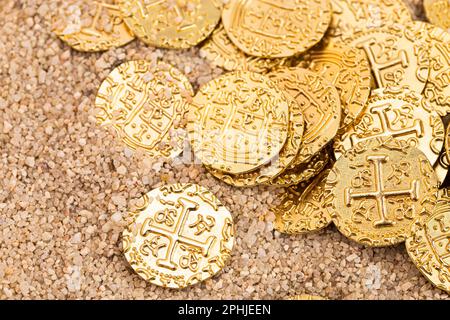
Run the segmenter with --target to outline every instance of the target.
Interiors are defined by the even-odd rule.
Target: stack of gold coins
[[[448,1],[424,1],[431,23],[414,21],[403,1],[345,0],[227,0],[175,0],[165,1],[119,0],[90,3],[90,18],[56,24],[55,31],[66,43],[81,51],[100,51],[126,44],[135,36],[148,45],[173,49],[181,49],[199,45],[200,55],[228,72],[202,86],[195,94],[187,78],[174,67],[162,62],[128,61],[113,70],[100,87],[95,103],[100,124],[111,127],[128,147],[141,150],[152,158],[172,159],[180,155],[187,140],[196,157],[213,177],[235,187],[283,187],[285,191],[271,209],[275,215],[274,227],[278,232],[294,235],[322,230],[333,223],[344,236],[366,246],[381,247],[406,243],[407,251],[421,272],[438,287],[450,292],[450,211],[448,191],[450,151],[450,35],[447,31]],[[145,205],[135,213],[135,221],[124,233],[125,254],[132,267],[148,281],[166,287],[179,288],[205,280],[219,271],[230,256],[233,243],[233,222],[228,212],[209,191],[200,186],[185,184],[165,187],[150,192]],[[149,206],[148,199],[155,196],[161,200],[153,207]],[[225,247],[217,246],[212,238],[221,240]],[[108,28],[104,23],[109,16],[112,21]],[[211,252],[218,254],[213,264]],[[69,12],[80,10],[71,6]],[[177,133],[186,130],[187,135]]]

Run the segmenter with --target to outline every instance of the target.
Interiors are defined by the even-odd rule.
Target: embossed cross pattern
[[[418,138],[421,138],[424,134],[423,122],[419,119],[414,119],[413,125],[399,129],[394,129],[390,121],[388,116],[388,112],[391,111],[392,105],[389,103],[377,106],[371,108],[371,112],[375,113],[379,118],[381,126],[382,131],[378,134],[372,135],[364,138],[360,138],[355,134],[351,135],[352,144],[354,145],[360,142],[375,138],[388,136],[397,137],[413,133],[415,133]]]
[[[383,174],[383,163],[386,163],[389,159],[389,157],[385,155],[374,155],[370,156],[367,156],[367,160],[373,164],[375,179],[375,184],[376,190],[367,192],[355,193],[352,188],[346,188],[344,192],[345,204],[350,207],[353,199],[359,199],[372,198],[376,199],[379,219],[373,223],[375,227],[386,226],[392,226],[395,222],[389,219],[388,216],[387,199],[394,196],[409,195],[412,200],[417,200],[419,197],[419,181],[417,180],[412,181],[410,189],[396,190],[386,190],[385,188]]]
[[[157,265],[172,270],[177,270],[178,265],[174,260],[174,253],[178,245],[185,245],[201,251],[203,256],[207,256],[210,249],[216,237],[212,236],[208,237],[203,243],[194,238],[186,236],[184,230],[187,225],[187,219],[190,212],[197,210],[198,204],[186,198],[178,198],[178,204],[181,208],[177,215],[178,218],[175,223],[175,227],[172,231],[153,224],[150,224],[145,230],[144,236],[146,236],[150,233],[156,234],[164,237],[170,241],[166,248],[165,257],[156,261]]]

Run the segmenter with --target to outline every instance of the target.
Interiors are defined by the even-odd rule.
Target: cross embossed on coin
[[[402,122],[402,129],[397,129],[393,128],[394,123],[391,122],[387,113],[392,110],[393,107],[391,103],[386,103],[386,104],[375,106],[370,109],[371,112],[376,114],[379,118],[381,127],[381,131],[377,134],[368,136],[363,138],[358,137],[358,134],[352,134],[351,137],[353,146],[359,142],[374,138],[383,137],[387,137],[391,136],[395,138],[413,133],[419,138],[423,136],[424,132],[423,122],[419,119],[415,119],[412,125],[408,127]],[[395,122],[401,122],[401,115],[399,110],[396,114]]]
[[[412,200],[417,200],[419,187],[420,184],[418,180],[412,180],[410,189],[396,190],[386,190],[385,188],[383,174],[382,165],[388,161],[388,156],[382,155],[372,155],[366,157],[367,161],[372,162],[374,168],[375,182],[376,190],[368,192],[355,193],[352,188],[346,188],[344,195],[346,205],[350,207],[353,199],[362,198],[375,198],[377,202],[377,207],[379,216],[379,220],[374,222],[374,227],[392,225],[396,223],[388,218],[388,211],[386,203],[389,196],[409,195]]]
[[[154,219],[148,218],[144,224],[141,233],[144,238],[151,233],[163,236],[169,240],[164,259],[158,259],[156,263],[159,266],[167,268],[171,270],[176,270],[178,265],[172,257],[177,245],[183,244],[192,247],[201,251],[202,255],[206,257],[215,238],[214,236],[208,237],[206,241],[201,242],[193,238],[184,235],[184,229],[186,226],[186,221],[190,212],[198,209],[198,204],[185,198],[179,198],[177,207],[182,208],[176,215],[178,218],[175,223],[175,228],[172,230],[168,230],[152,223]]]

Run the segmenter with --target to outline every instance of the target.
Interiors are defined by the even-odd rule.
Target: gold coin
[[[324,149],[312,157],[310,161],[308,161],[292,166],[286,170],[280,175],[268,183],[271,185],[281,187],[288,187],[299,184],[303,182],[311,179],[318,175],[325,167],[329,163],[330,159],[328,154],[328,150]]]
[[[272,209],[275,214],[274,228],[279,232],[292,235],[309,233],[321,230],[328,226],[331,222],[331,217],[327,209],[327,196],[325,192],[325,184],[330,170],[324,170],[320,175],[307,183],[303,183],[299,185],[288,188],[281,198],[281,203]]]
[[[438,178],[441,185],[443,185],[446,180],[449,173],[450,163],[447,157],[445,150],[439,155],[438,161],[437,161],[434,166],[434,170],[436,173]]]
[[[295,164],[300,164],[309,160],[334,138],[340,126],[341,110],[340,96],[336,88],[321,76],[311,71],[297,67],[295,68],[281,68],[273,71],[267,75],[301,106],[306,122],[306,130],[303,139],[303,145],[300,152],[295,161]]]
[[[415,21],[406,25],[409,32],[428,45],[430,51],[429,55],[430,59],[430,73],[423,94],[436,110],[440,116],[446,116],[450,111],[450,34],[441,29],[430,24],[418,21]]]
[[[287,63],[287,59],[272,59],[256,57],[247,55],[234,45],[228,37],[222,23],[213,33],[209,39],[204,43],[200,51],[201,54],[214,64],[228,71],[242,70],[260,73],[265,73],[276,67],[284,65]]]
[[[294,296],[293,297],[289,297],[288,300],[328,300],[324,298],[323,297],[310,295],[304,294],[300,295]]]
[[[352,47],[356,47],[365,52],[369,60],[376,85],[379,89],[390,86],[406,87],[417,92],[422,92],[428,79],[429,71],[429,51],[426,45],[412,33],[409,33],[405,26],[398,24],[392,24],[382,28],[369,29],[364,31],[357,31],[350,35],[343,36],[342,39],[344,43]]]
[[[144,279],[153,284],[170,288],[183,288],[205,280],[217,274],[225,265],[230,258],[234,242],[234,223],[230,213],[211,192],[203,187],[193,184],[176,184],[156,189],[143,196],[143,204],[137,212],[133,212],[134,220],[123,232],[123,250],[126,258],[133,269]]]
[[[326,36],[335,38],[351,34],[355,31],[365,30],[369,29],[382,27],[393,22],[404,23],[412,20],[411,14],[408,8],[402,0],[331,0],[332,14],[332,21]]]
[[[446,152],[448,161],[450,161],[450,125],[448,125],[446,130],[445,147]]]
[[[442,28],[447,30],[450,29],[450,0],[424,0],[424,6],[426,13],[427,17],[431,23]]]
[[[378,138],[364,141],[359,143],[337,160],[327,180],[326,189],[332,200],[329,208],[333,221],[341,233],[352,240],[365,245],[378,247],[392,245],[403,242],[410,233],[411,226],[416,218],[425,216],[430,213],[435,203],[439,183],[436,175],[426,156],[418,149],[392,138]]]
[[[350,149],[359,142],[378,137],[394,137],[420,149],[428,158],[431,164],[435,164],[442,150],[444,143],[445,131],[443,123],[440,117],[427,101],[420,95],[410,90],[391,87],[373,90],[365,111],[360,120],[352,127],[348,128],[346,132],[335,144],[334,148],[336,158],[339,158],[342,152]]]
[[[103,82],[100,87],[95,101],[95,105],[98,111],[97,116],[98,123],[104,126],[112,126],[125,144],[132,149],[140,149],[152,157],[176,158],[183,150],[185,138],[183,119],[189,108],[188,98],[193,97],[193,90],[188,80],[179,70],[162,62],[155,64],[142,60],[126,62],[115,68]]]
[[[450,200],[449,189],[440,190],[438,200],[430,215],[423,219],[417,219],[412,226],[411,234],[406,241],[406,246],[408,254],[417,267],[426,278],[434,285],[438,288],[450,293]]]
[[[229,37],[236,46],[249,55],[266,58],[276,58],[289,57],[304,52],[319,42],[325,34],[331,20],[331,13],[329,0],[299,0],[295,1],[289,0],[231,0],[225,5],[222,15],[222,21]]]
[[[205,165],[228,174],[240,174],[253,171],[267,163],[279,154],[287,139],[289,127],[289,101],[284,94],[271,80],[260,74],[244,71],[238,71],[226,74],[202,86],[194,98],[188,118],[188,130],[194,153]]]
[[[59,9],[61,14],[55,21],[53,27],[55,34],[70,46],[76,50],[84,52],[91,52],[104,51],[114,47],[119,47],[128,43],[134,39],[134,36],[122,20],[119,8],[115,5],[113,0],[94,1],[80,0],[73,0],[67,2]]]
[[[212,175],[228,184],[237,187],[251,187],[262,184],[268,184],[288,168],[296,158],[300,150],[304,129],[304,117],[299,105],[292,99],[289,103],[289,111],[290,115],[288,139],[277,157],[273,159],[270,163],[254,171],[246,173],[233,175],[225,173],[222,171],[207,167],[208,170]]]
[[[139,39],[150,45],[166,48],[178,49],[189,48],[196,45],[209,36],[214,30],[220,19],[223,3],[219,0],[175,0],[171,1],[161,0],[118,0],[118,4],[120,8],[125,22]]]
[[[365,54],[356,48],[348,47],[342,44],[335,44],[324,41],[321,45],[317,46],[309,52],[303,58],[309,69],[315,72],[335,86],[340,94],[342,109],[341,129],[345,128],[359,118],[364,109],[370,94],[372,77],[369,63]]]

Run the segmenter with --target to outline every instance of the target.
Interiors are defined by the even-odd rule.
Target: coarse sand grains
[[[92,106],[98,86],[113,68],[122,62],[133,59],[161,59],[176,66],[187,75],[195,88],[221,74],[222,70],[210,66],[200,55],[197,48],[183,51],[168,51],[151,48],[136,40],[125,47],[98,54],[79,53],[70,49],[51,32],[51,15],[61,3],[56,0],[1,0],[0,9],[0,292],[0,298],[31,299],[99,299],[103,298],[124,299],[280,299],[293,295],[307,293],[337,299],[449,299],[449,295],[432,287],[409,260],[404,246],[378,249],[365,248],[343,238],[333,226],[320,233],[293,237],[281,235],[273,230],[273,215],[267,211],[279,191],[267,188],[239,189],[230,187],[216,180],[200,166],[190,165],[162,164],[125,148],[112,134],[96,125]],[[233,213],[237,229],[237,240],[231,263],[217,276],[201,284],[179,291],[164,289],[148,284],[131,270],[121,251],[121,233],[128,219],[126,212],[140,195],[162,184],[189,181],[208,187]],[[410,6],[416,14],[421,14],[421,0]]]

